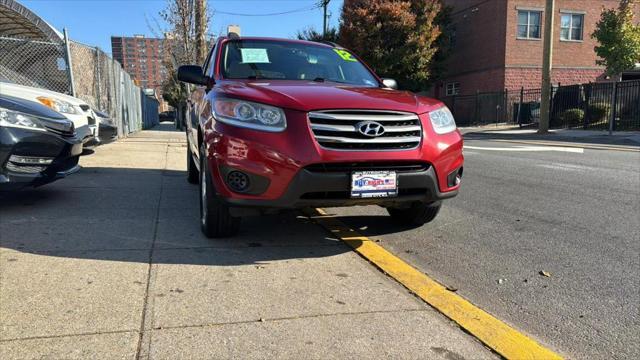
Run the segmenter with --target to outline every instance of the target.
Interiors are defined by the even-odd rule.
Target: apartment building
[[[435,85],[433,91],[435,96],[442,98],[455,95],[473,94],[477,91],[485,92],[540,87],[543,52],[544,12],[545,0],[443,0],[445,4],[452,7],[452,39],[453,49],[447,64],[447,77]],[[552,80],[554,84],[574,84],[605,80],[604,69],[596,64],[597,56],[593,48],[598,44],[591,37],[603,8],[616,8],[620,2],[616,0],[556,0],[553,41],[554,49]],[[640,20],[640,14],[636,14],[636,20]]]
[[[112,55],[134,79],[141,88],[152,89],[156,92],[158,98],[162,103],[161,92],[161,84],[168,74],[162,62],[164,54],[163,39],[155,38],[148,38],[143,35],[135,35],[132,37],[111,36]]]

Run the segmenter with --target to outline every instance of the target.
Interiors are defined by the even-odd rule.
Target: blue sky
[[[155,20],[163,22],[158,14],[166,5],[166,0],[17,0],[59,30],[66,27],[71,38],[86,44],[99,47],[110,53],[110,35],[125,35],[142,34],[153,36],[152,28],[156,30]],[[308,10],[279,15],[265,16],[243,16],[224,14],[224,13],[247,14],[270,14],[302,9],[310,9],[319,2],[317,0],[208,0],[209,8],[213,10],[213,16],[210,25],[210,32],[217,34],[224,32],[229,24],[241,25],[242,35],[251,36],[293,37],[297,31],[313,25],[319,31],[322,27],[322,9]],[[329,7],[331,25],[337,26],[343,0],[332,0]]]

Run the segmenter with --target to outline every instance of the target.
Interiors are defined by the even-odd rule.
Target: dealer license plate
[[[372,198],[393,197],[397,196],[397,175],[395,171],[357,171],[352,173],[351,182],[351,198]]]

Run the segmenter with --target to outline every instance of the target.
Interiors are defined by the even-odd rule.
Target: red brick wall
[[[542,40],[521,40],[516,38],[518,7],[538,8],[544,10],[545,0],[443,0],[448,5],[454,7],[453,20],[456,30],[457,43],[447,64],[448,77],[435,86],[434,94],[444,97],[446,83],[454,81],[460,82],[461,94],[471,94],[479,91],[493,91],[503,89],[518,89],[522,86],[529,88],[540,88],[543,44]],[[618,7],[619,0],[556,0],[556,6],[554,26],[554,55],[552,81],[556,83],[569,84],[583,83],[603,79],[604,69],[596,64],[597,57],[594,48],[597,44],[591,37],[603,8]],[[573,11],[584,13],[583,41],[560,41],[561,11]],[[636,6],[636,21],[640,21],[640,6]],[[544,28],[544,11],[541,24]]]
[[[465,73],[493,71],[504,67],[505,51],[505,25],[506,1],[464,0],[444,0],[445,4],[453,7],[452,19],[456,34],[456,43],[447,63],[447,69],[450,74],[461,75]]]
[[[505,88],[509,90],[517,90],[523,87],[527,89],[541,88],[541,80],[542,76],[540,68],[507,68],[504,75],[505,83]],[[565,69],[557,68],[552,70],[552,83],[565,85],[586,83],[598,80],[603,80],[603,71],[599,69]]]

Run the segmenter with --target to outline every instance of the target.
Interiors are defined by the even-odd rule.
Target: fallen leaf
[[[551,273],[543,270],[542,270],[538,273],[541,275],[547,277],[551,277]]]

